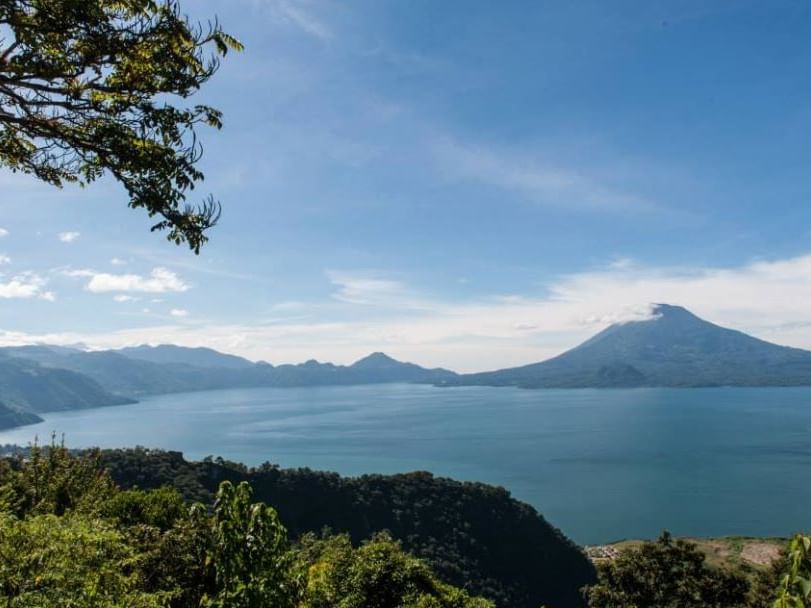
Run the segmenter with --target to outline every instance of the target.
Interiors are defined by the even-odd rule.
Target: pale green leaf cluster
[[[778,597],[775,601],[774,608],[806,608],[811,606],[811,537],[804,535],[796,535],[791,541],[788,551],[789,566],[787,571],[781,579]]]

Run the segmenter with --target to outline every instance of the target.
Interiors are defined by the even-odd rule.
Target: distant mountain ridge
[[[790,386],[811,385],[811,351],[780,346],[704,321],[682,307],[658,303],[649,319],[613,324],[580,345],[552,359],[523,366],[487,372],[461,375],[442,368],[429,369],[375,352],[347,366],[310,360],[300,364],[270,365],[205,348],[190,348],[173,345],[143,346],[103,351],[86,351],[75,348],[39,345],[0,348],[0,427],[38,422],[37,413],[128,403],[141,396],[177,392],[231,388],[351,385],[399,382],[434,384],[444,386],[477,385],[535,388],[584,388],[738,386]]]
[[[37,421],[35,417],[23,415],[54,411],[89,408],[107,405],[117,405],[135,402],[132,399],[111,393],[91,378],[67,369],[50,368],[28,359],[10,357],[0,351],[0,401],[7,410],[2,413],[5,419],[11,421],[15,420],[28,423]]]
[[[516,386],[530,388],[682,387],[719,386],[788,386],[811,385],[811,351],[777,345],[704,321],[682,307],[664,304],[656,304],[649,319],[614,324],[573,349],[546,361],[518,367],[460,376],[448,383],[454,385]]]
[[[206,348],[189,348],[172,345],[130,347],[118,350],[90,351],[44,345],[0,348],[0,403],[5,403],[9,410],[0,409],[0,427],[39,422],[34,413],[129,403],[141,396],[167,393],[230,388],[347,385],[400,382],[433,384],[447,382],[457,374],[441,369],[427,369],[411,363],[400,362],[382,353],[374,353],[348,366],[310,361],[300,364],[271,365],[263,362],[255,363],[243,358]]]
[[[42,418],[33,413],[24,411],[18,408],[10,407],[0,402],[0,430],[20,426],[41,422]]]
[[[133,347],[128,347],[113,351],[131,359],[137,359],[159,364],[175,363],[201,367],[206,367],[236,369],[244,369],[253,367],[254,363],[244,358],[234,355],[222,353],[210,348],[202,347],[184,347],[168,344],[154,346],[144,345]]]

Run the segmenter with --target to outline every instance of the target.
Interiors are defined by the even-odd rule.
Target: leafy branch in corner
[[[221,206],[211,195],[197,205],[186,203],[187,195],[205,176],[196,166],[203,152],[194,129],[201,124],[221,129],[222,113],[209,105],[178,106],[171,102],[188,98],[213,76],[228,50],[242,50],[240,42],[223,31],[216,19],[205,26],[190,21],[175,0],[0,0],[0,166],[27,173],[57,187],[69,182],[87,185],[108,172],[127,189],[130,208],[144,208],[150,217],[161,216],[151,230],[168,230],[167,238],[176,244],[187,243],[197,254],[207,239],[205,232],[219,220]]]

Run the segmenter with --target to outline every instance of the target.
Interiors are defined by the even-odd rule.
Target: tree
[[[702,554],[694,544],[680,540],[675,540],[666,532],[654,543],[645,543],[641,547],[627,550],[616,559],[598,568],[598,583],[586,589],[589,607],[600,608],[732,608],[745,606],[749,586],[747,580],[740,575],[708,567]]]
[[[796,535],[789,545],[787,557],[787,567],[780,581],[774,608],[805,608],[811,605],[811,537],[804,535]]]
[[[215,20],[205,28],[182,15],[177,0],[0,0],[0,165],[26,173],[58,187],[67,182],[90,183],[108,172],[127,189],[130,208],[144,208],[149,215],[162,217],[151,230],[168,230],[167,239],[178,244],[185,242],[196,253],[207,239],[205,232],[219,219],[220,205],[210,196],[198,205],[186,204],[187,193],[205,177],[196,166],[202,152],[194,129],[201,123],[221,128],[221,111],[206,105],[179,107],[169,102],[186,99],[199,89],[219,68],[219,56],[243,48],[237,40],[224,32]]]
[[[99,462],[99,453],[91,450],[80,457],[75,457],[52,437],[50,446],[44,448],[35,442],[32,446],[27,459],[19,455],[0,464],[0,511],[5,511],[21,517],[31,514],[48,514],[61,515],[68,511],[77,511],[85,513],[96,513],[104,501],[114,494],[115,489],[111,479]]]
[[[385,534],[380,534],[354,549],[348,535],[341,535],[322,540],[310,535],[304,537],[299,550],[299,568],[306,572],[302,577],[305,581],[300,608],[492,608],[494,604],[482,598],[472,597],[462,590],[440,582],[425,563],[403,551],[401,545]]]
[[[290,575],[290,562],[287,544],[287,532],[279,520],[275,510],[261,503],[250,503],[251,488],[245,481],[235,487],[227,480],[221,484],[217,495],[210,524],[210,549],[205,561],[214,568],[216,591],[203,599],[201,605],[207,608],[255,608],[292,606],[297,592]]]
[[[140,588],[143,584],[138,567],[139,556],[126,544],[124,536],[107,522],[84,517],[44,515],[19,520],[10,515],[0,513],[0,599],[7,608],[70,608],[90,606],[98,608],[162,608],[169,594],[162,593],[144,593]]]

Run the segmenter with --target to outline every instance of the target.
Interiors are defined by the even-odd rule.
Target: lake
[[[481,387],[440,388],[416,385],[376,385],[372,386],[226,390],[155,396],[134,405],[49,414],[41,424],[0,432],[0,443],[28,444],[36,434],[45,439],[53,431],[64,433],[69,447],[118,447],[139,445],[177,450],[194,460],[212,454],[253,465],[267,460],[288,467],[308,466],[349,475],[428,470],[440,475],[501,485],[530,504],[577,542],[591,544],[626,538],[655,537],[664,527],[678,535],[787,535],[811,525],[811,388],[766,388],[529,390]]]

